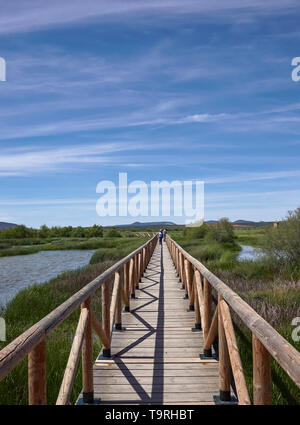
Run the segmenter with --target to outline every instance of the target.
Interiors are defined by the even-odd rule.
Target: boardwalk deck
[[[137,298],[131,300],[131,312],[123,314],[123,325],[127,331],[113,333],[111,351],[114,356],[113,360],[96,360],[94,367],[94,385],[95,397],[101,398],[101,404],[214,404],[214,396],[219,396],[219,375],[218,364],[216,360],[203,361],[199,358],[203,345],[203,339],[202,332],[192,332],[191,329],[194,325],[194,313],[187,311],[188,301],[183,298],[184,293],[178,280],[167,246],[164,242],[162,246],[157,245],[136,293]]]

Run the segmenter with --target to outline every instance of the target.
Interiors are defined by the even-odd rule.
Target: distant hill
[[[266,226],[271,225],[274,223],[272,222],[268,222],[262,221],[258,222],[247,220],[240,220],[242,219],[231,222],[231,224],[235,227],[262,227]],[[215,224],[219,221],[215,220],[209,220],[204,223],[211,224]]]
[[[172,222],[163,221],[161,222],[133,222],[132,224],[116,225],[115,227],[119,228],[123,228],[140,227],[147,227],[154,226],[158,227],[169,226],[177,226],[176,223]]]
[[[108,227],[113,227],[126,229],[135,228],[140,228],[153,227],[158,228],[174,226],[179,227],[186,227],[182,224],[180,225],[170,221],[152,222],[137,222],[139,221],[128,224],[124,224],[112,226],[105,226]],[[230,223],[235,227],[245,228],[246,227],[262,227],[274,224],[271,222],[263,221],[257,222],[249,220],[244,220],[240,219]],[[219,220],[208,220],[204,223],[211,224],[216,224]]]
[[[0,230],[3,230],[16,227],[17,225],[17,224],[2,222],[0,222]]]

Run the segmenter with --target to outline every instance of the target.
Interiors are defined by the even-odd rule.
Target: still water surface
[[[18,291],[34,283],[43,283],[63,272],[67,270],[73,270],[84,266],[88,264],[95,250],[57,250],[55,251],[41,251],[34,254],[5,257],[0,258],[0,305],[4,306],[16,295]]]
[[[262,251],[258,248],[253,248],[255,247],[245,245],[241,245],[241,247],[242,249],[237,257],[238,262],[239,261],[244,260],[255,260],[264,255]]]

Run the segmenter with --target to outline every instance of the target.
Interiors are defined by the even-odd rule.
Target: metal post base
[[[201,323],[195,323],[195,327],[191,329],[193,333],[194,332],[198,332],[202,331]]]
[[[224,393],[228,393],[229,393],[229,397],[228,397],[228,394],[224,397],[228,398],[227,402],[226,400],[221,400],[221,390],[220,392],[220,396],[213,396],[215,404],[218,405],[235,405],[239,402],[238,401],[234,396],[230,397],[230,392],[228,391],[222,391],[222,398],[224,395]]]
[[[212,358],[212,349],[204,349],[203,352],[203,357],[206,358]]]
[[[111,353],[111,349],[103,349],[101,354],[98,356],[97,360],[110,360],[114,358],[114,357]]]
[[[85,397],[80,397],[82,398],[79,398],[76,404],[77,405],[96,405],[100,404],[101,399],[99,398],[93,398],[93,401],[89,402],[86,402],[84,398]]]
[[[126,328],[121,326],[123,325],[121,324],[115,324],[114,331],[121,332],[126,330]]]

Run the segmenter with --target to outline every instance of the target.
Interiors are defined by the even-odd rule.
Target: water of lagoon
[[[21,290],[34,283],[43,283],[55,277],[65,271],[80,268],[88,264],[95,250],[56,250],[54,251],[41,251],[34,254],[5,257],[0,258],[0,305],[4,306]]]

